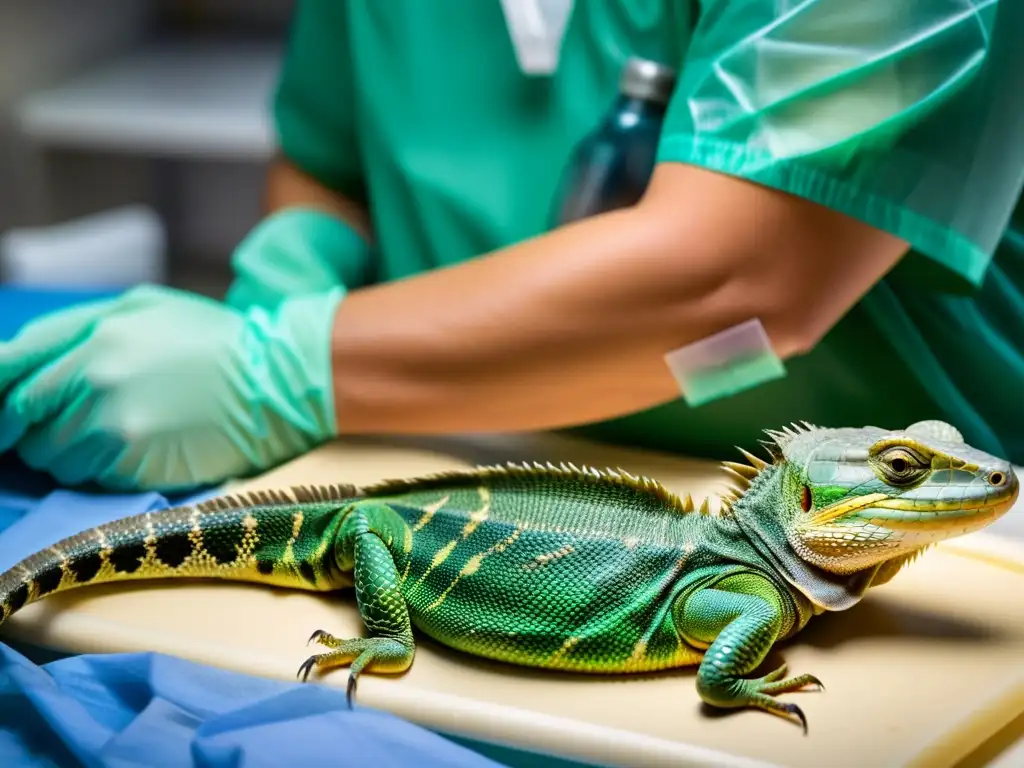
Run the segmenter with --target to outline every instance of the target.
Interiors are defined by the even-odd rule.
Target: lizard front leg
[[[807,732],[806,716],[797,705],[779,701],[774,697],[779,694],[796,691],[812,684],[823,687],[816,677],[807,674],[781,680],[786,670],[785,664],[761,678],[744,678],[759,667],[773,645],[782,633],[784,618],[775,588],[760,576],[746,575],[732,578],[731,589],[743,590],[703,589],[688,597],[678,614],[681,635],[708,646],[697,674],[697,692],[709,705],[726,708],[754,707],[788,718],[796,718]]]
[[[414,656],[415,646],[407,604],[399,588],[400,579],[392,550],[395,543],[405,541],[405,524],[398,514],[384,504],[373,502],[358,502],[344,512],[335,547],[337,561],[341,570],[351,570],[359,611],[371,637],[342,640],[322,630],[315,631],[309,639],[333,650],[312,656],[300,666],[299,675],[305,681],[313,667],[322,670],[350,664],[347,697],[350,706],[359,675],[364,671],[399,673],[409,668]]]

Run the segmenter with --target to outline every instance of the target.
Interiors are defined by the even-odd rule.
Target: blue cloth
[[[0,340],[10,339],[22,325],[39,316],[63,308],[88,301],[104,299],[117,295],[117,292],[93,290],[61,291],[51,291],[22,288],[13,288],[0,285]]]
[[[347,707],[343,691],[313,684],[288,683],[238,674],[155,653],[77,655],[40,665],[0,642],[0,767],[84,766],[161,768],[299,765],[317,763],[340,766],[456,766],[468,768],[499,765],[432,732],[385,713]],[[99,523],[197,498],[169,499],[154,493],[119,495],[65,490],[6,455],[0,457],[0,571],[61,538]],[[0,340],[11,337],[31,317],[103,294],[24,291],[0,287]]]

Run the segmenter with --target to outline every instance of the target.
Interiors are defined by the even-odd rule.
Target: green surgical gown
[[[616,96],[619,74],[628,56],[642,56],[671,64],[679,74],[658,147],[659,161],[693,164],[797,194],[883,229],[911,243],[913,251],[807,354],[787,361],[787,377],[693,409],[680,399],[654,409],[579,429],[592,438],[719,458],[762,437],[761,430],[800,420],[828,426],[872,424],[895,429],[925,417],[950,420],[974,445],[1024,464],[1024,100],[1019,79],[1024,76],[1024,3],[1008,0],[855,0],[577,0],[566,29],[559,67],[549,78],[521,73],[498,0],[299,0],[273,107],[282,152],[323,183],[358,200],[371,200],[376,242],[366,280],[389,281],[469,259],[544,231],[560,174],[573,145],[601,119]]]

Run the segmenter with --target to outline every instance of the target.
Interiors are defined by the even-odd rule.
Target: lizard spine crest
[[[801,434],[817,431],[821,428],[805,421],[797,423],[795,422],[778,430],[770,429],[764,431],[771,439],[758,441],[767,449],[775,465],[784,460],[783,452],[789,442]]]
[[[201,508],[223,509],[350,500],[369,496],[388,495],[414,491],[451,483],[464,484],[496,478],[569,478],[587,482],[609,482],[634,489],[646,494],[684,514],[697,513],[701,515],[727,517],[732,515],[732,506],[747,490],[762,471],[782,461],[782,449],[794,436],[819,429],[805,421],[784,427],[780,430],[765,430],[771,440],[762,442],[768,449],[772,462],[767,462],[740,447],[736,447],[748,463],[725,461],[720,465],[730,482],[721,498],[719,508],[714,510],[708,495],[697,505],[691,494],[681,497],[652,477],[635,475],[620,467],[599,468],[585,464],[579,466],[572,462],[508,462],[504,464],[482,465],[465,469],[444,471],[408,478],[386,479],[360,487],[349,484],[315,485],[300,485],[281,490],[254,490],[219,496],[197,505]]]
[[[194,505],[196,509],[202,512],[224,510],[317,503],[348,500],[362,495],[363,491],[354,485],[344,484],[325,484],[323,485],[298,485],[283,489],[250,490],[219,495]]]
[[[582,482],[609,483],[633,489],[649,496],[682,514],[697,514],[715,516],[709,497],[705,497],[700,505],[696,505],[690,493],[682,498],[655,479],[641,475],[635,475],[620,467],[599,468],[588,465],[578,466],[571,462],[522,462],[507,462],[506,464],[480,465],[470,469],[445,471],[412,478],[385,480],[363,488],[362,492],[367,495],[390,495],[454,484],[467,484],[495,479],[541,479],[548,478],[571,479]]]
[[[720,465],[730,482],[721,496],[720,516],[730,516],[733,510],[733,506],[749,489],[753,481],[765,470],[782,462],[784,447],[798,435],[818,430],[818,426],[802,421],[784,427],[780,430],[765,430],[770,439],[761,441],[769,453],[772,462],[766,462],[737,445],[737,449],[749,463],[725,461]]]

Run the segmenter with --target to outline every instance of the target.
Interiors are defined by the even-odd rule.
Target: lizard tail
[[[0,624],[27,605],[47,596],[79,587],[119,581],[176,578],[211,578],[254,582],[310,590],[330,590],[346,585],[335,564],[331,545],[340,520],[339,505],[360,495],[353,486],[335,485],[224,495],[196,504],[133,515],[75,534],[22,560],[0,575]]]

